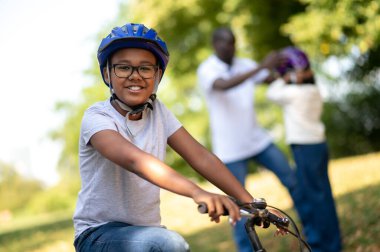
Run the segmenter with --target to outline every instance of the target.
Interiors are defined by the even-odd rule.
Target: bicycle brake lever
[[[265,209],[267,206],[266,200],[263,198],[254,198],[253,202],[251,203],[253,207],[257,208],[258,209]]]
[[[268,212],[268,214],[267,219],[272,223],[277,226],[283,227],[287,228],[288,227],[290,222],[288,218],[283,218],[279,217],[276,215],[272,213]]]

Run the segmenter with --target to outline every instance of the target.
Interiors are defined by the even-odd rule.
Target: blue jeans
[[[291,148],[297,168],[296,172],[299,185],[308,196],[304,203],[304,207],[300,209],[301,220],[304,228],[303,231],[306,237],[307,241],[311,247],[313,252],[338,252],[342,250],[341,239],[338,219],[329,179],[328,174],[328,147],[326,143],[319,144],[299,145],[292,144]]]
[[[134,226],[125,223],[117,222],[111,222],[101,226],[87,229],[75,240],[74,245],[77,252],[107,252],[105,251],[114,252],[181,252],[190,251],[189,246],[183,238],[182,236],[175,232],[162,227]]]
[[[302,205],[303,197],[302,191],[297,186],[297,181],[295,171],[290,166],[286,157],[274,144],[270,144],[266,149],[256,155],[246,159],[226,164],[228,168],[235,176],[239,180],[242,185],[244,185],[248,170],[248,161],[255,161],[273,172],[277,176],[280,181],[288,190],[297,209]],[[252,247],[248,236],[246,233],[244,225],[247,220],[243,219],[238,222],[234,228],[234,239],[239,252],[252,252]]]

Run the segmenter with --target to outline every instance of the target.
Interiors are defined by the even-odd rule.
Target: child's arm
[[[138,148],[115,131],[111,130],[104,130],[96,133],[90,138],[90,144],[106,158],[113,162],[162,188],[178,194],[192,198],[197,203],[205,202],[208,206],[209,210],[209,215],[212,221],[219,222],[219,218],[223,213],[225,207],[229,212],[230,216],[234,222],[240,218],[239,210],[237,206],[226,196],[210,193],[202,189],[191,181],[174,170],[155,157],[145,152]]]
[[[218,157],[217,157],[209,151],[197,141],[182,127],[173,134],[168,140],[168,144],[188,162],[194,169],[217,187],[227,194],[243,202],[252,202],[253,198],[249,193],[225,166]]]
[[[279,105],[283,106],[289,103],[293,100],[294,100],[294,94],[293,94],[295,90],[291,87],[287,85],[291,85],[290,84],[286,84],[285,80],[281,78],[280,78],[275,81],[269,85],[266,95],[269,100]]]

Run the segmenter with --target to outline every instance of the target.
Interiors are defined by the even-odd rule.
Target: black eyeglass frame
[[[159,68],[159,66],[157,65],[146,65],[134,66],[126,64],[113,64],[112,66],[114,74],[119,78],[129,78],[134,72],[136,70],[140,77],[144,79],[150,79],[154,77],[157,72]],[[131,68],[132,69],[130,74],[127,76],[121,76],[123,77],[118,76],[116,72],[116,67],[119,66],[126,66]],[[153,75],[150,77],[144,77],[140,72],[142,67],[153,67],[154,71]]]

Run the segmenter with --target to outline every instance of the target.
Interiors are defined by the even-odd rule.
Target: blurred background
[[[211,54],[211,33],[217,26],[230,25],[236,34],[238,55],[252,58],[259,62],[268,52],[290,45],[296,45],[308,53],[325,101],[323,120],[326,126],[331,158],[330,169],[334,193],[336,197],[346,251],[380,251],[379,195],[380,189],[380,0],[271,0],[263,1],[241,0],[185,0],[181,1],[161,0],[108,0],[55,1],[41,0],[0,0],[0,66],[2,91],[0,95],[1,124],[0,141],[0,251],[73,251],[73,231],[71,219],[80,185],[77,154],[80,123],[84,110],[93,103],[108,98],[108,90],[102,82],[96,59],[96,51],[101,39],[108,34],[111,28],[130,22],[141,22],[155,29],[167,43],[171,56],[169,65],[157,95],[177,116],[188,130],[205,146],[210,147],[207,112],[203,98],[196,86],[196,70],[200,62]],[[222,222],[221,229],[209,224],[207,218],[199,216],[193,203],[163,191],[163,198],[171,207],[163,208],[164,224],[177,230],[188,238],[194,251],[234,251],[228,224]],[[256,109],[260,123],[269,130],[284,152],[290,154],[284,139],[283,121],[280,108],[265,99],[266,86],[261,86],[256,93]],[[259,167],[252,166],[250,181],[253,195],[259,194],[286,210],[290,207],[286,193],[278,183],[278,192],[269,189],[278,181]],[[168,149],[167,163],[204,186],[209,187],[174,153]],[[269,233],[262,233],[269,251],[288,251],[294,242],[287,238],[276,242]]]

